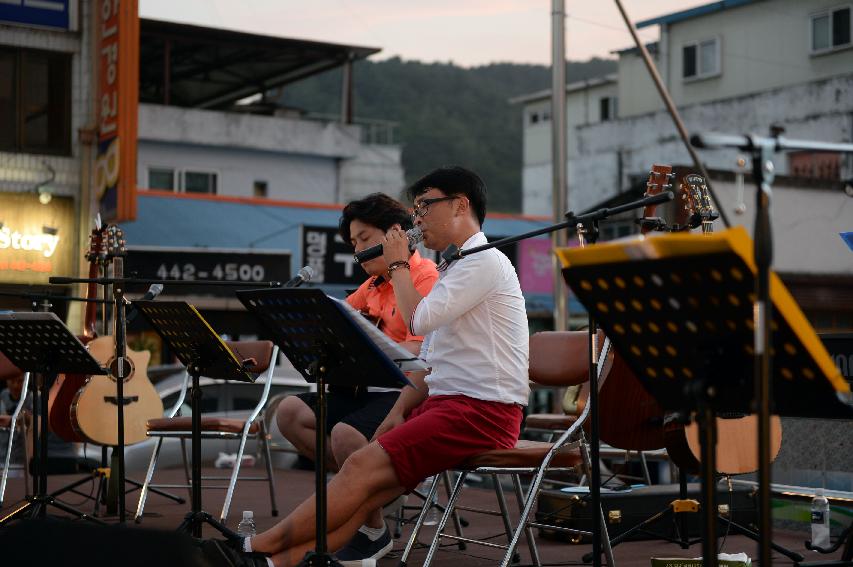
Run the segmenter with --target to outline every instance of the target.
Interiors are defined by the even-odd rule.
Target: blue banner
[[[76,27],[76,23],[71,17],[72,8],[76,10],[77,0],[1,0],[0,5],[0,22],[70,30]]]

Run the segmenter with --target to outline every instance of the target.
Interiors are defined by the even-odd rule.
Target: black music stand
[[[179,359],[186,367],[192,378],[191,411],[192,497],[191,511],[187,514],[179,527],[179,531],[190,531],[194,537],[201,538],[202,523],[209,524],[230,539],[236,539],[238,535],[201,509],[201,389],[199,383],[200,376],[243,382],[255,382],[256,376],[247,369],[246,361],[239,360],[220,337],[195,308],[183,301],[135,301],[134,305],[164,340]]]
[[[78,518],[98,523],[102,522],[55,499],[56,494],[47,493],[47,472],[48,392],[58,373],[69,373],[103,375],[110,373],[91,356],[86,348],[54,313],[22,313],[0,314],[0,349],[20,370],[39,374],[37,397],[33,404],[34,422],[39,424],[36,434],[34,462],[37,474],[35,495],[27,498],[27,502],[0,519],[1,526],[28,513],[33,517],[46,518],[47,506],[53,506]]]
[[[326,421],[325,385],[334,385],[396,387],[412,385],[399,368],[367,335],[351,318],[344,308],[318,289],[276,289],[237,291],[237,296],[247,309],[258,317],[273,336],[274,340],[290,361],[306,380],[317,384],[316,439],[316,549],[306,554],[300,564],[309,567],[340,565],[327,550],[326,535],[327,522],[325,453]]]
[[[696,412],[702,451],[702,513],[705,521],[702,551],[705,564],[717,566],[716,533],[717,515],[715,480],[716,435],[715,418],[718,412],[738,414],[754,413],[754,329],[752,308],[755,295],[756,272],[750,239],[741,227],[707,236],[676,234],[601,244],[592,249],[565,249],[558,251],[564,266],[564,277],[587,309],[593,313],[639,380],[666,410],[685,413]],[[773,302],[772,328],[774,413],[787,416],[853,418],[853,408],[849,403],[849,388],[806,319],[778,277],[770,275],[770,295]]]

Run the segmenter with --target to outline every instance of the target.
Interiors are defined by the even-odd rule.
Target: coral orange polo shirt
[[[379,323],[379,329],[396,342],[413,341],[422,341],[424,337],[412,335],[399,312],[392,284],[379,276],[368,278],[355,292],[347,296],[347,301],[351,306]],[[434,262],[421,256],[416,250],[409,259],[410,273],[415,287],[422,296],[426,296],[438,279],[438,273]]]

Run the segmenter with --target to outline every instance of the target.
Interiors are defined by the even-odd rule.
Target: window
[[[812,53],[826,52],[851,45],[851,6],[845,6],[810,15],[811,29],[811,49]]]
[[[47,154],[70,155],[70,125],[71,59],[69,54],[36,50],[2,48],[0,52],[0,139],[0,150]]]
[[[696,79],[712,77],[720,74],[720,38],[714,38],[706,40],[683,45],[682,53],[683,59],[683,79]]]
[[[187,193],[201,193],[216,194],[217,190],[217,174],[212,172],[184,171],[182,187],[183,191]]]
[[[600,121],[605,121],[614,120],[617,116],[617,97],[603,97],[599,99],[600,107]]]
[[[257,198],[266,198],[268,194],[268,185],[267,181],[255,180],[253,186],[253,196]]]
[[[148,170],[148,188],[173,191],[175,190],[175,170],[170,168],[160,168],[150,167]]]
[[[540,123],[548,122],[550,119],[550,109],[546,110],[535,110],[530,112],[528,116],[528,124],[534,125]]]

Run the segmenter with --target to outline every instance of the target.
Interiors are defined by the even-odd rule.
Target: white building
[[[853,143],[853,43],[851,35],[851,5],[831,0],[730,0],[717,2],[637,23],[637,27],[659,26],[659,40],[648,47],[655,64],[690,133],[709,132],[767,135],[771,125],[785,127],[785,138]],[[641,197],[650,167],[655,163],[672,164],[682,174],[695,168],[636,48],[618,52],[618,73],[598,80],[567,84],[568,208],[579,213],[605,204]],[[774,242],[774,266],[817,331],[853,331],[853,255],[838,234],[853,230],[853,188],[853,158],[849,155],[795,152],[775,155],[776,176],[771,207]],[[785,420],[782,450],[774,468],[774,482],[853,490],[850,454],[837,445],[842,425],[803,420]],[[524,121],[523,213],[551,215],[550,91],[518,97]],[[698,152],[709,171],[720,209],[735,223],[752,230],[755,195],[748,164],[739,167],[737,150],[707,150]],[[747,206],[742,216],[733,212],[741,202]]]
[[[399,147],[389,135],[393,123],[354,123],[352,104],[352,62],[376,53],[379,49],[279,38],[183,24],[142,19],[140,36],[140,93],[137,186],[143,188],[243,197],[258,197],[302,202],[341,203],[379,190],[396,196],[404,184]],[[292,83],[321,72],[343,67],[340,116],[313,117],[295,109],[284,109],[259,98],[261,93],[284,89]]]
[[[741,0],[719,2],[637,23],[637,27],[660,26],[660,39],[649,48],[689,132],[766,133],[771,125],[782,125],[788,138],[843,142],[853,141],[853,45],[850,32],[851,8],[826,0]],[[567,86],[568,172],[568,207],[578,212],[640,192],[652,163],[662,163],[691,168],[693,164],[635,48],[619,51],[617,74]],[[776,191],[772,211],[776,241],[775,268],[794,285],[795,297],[811,288],[807,275],[836,291],[832,305],[824,299],[803,306],[814,320],[823,320],[827,329],[853,329],[853,299],[841,291],[853,285],[853,255],[837,235],[853,227],[853,201],[842,192],[846,180],[853,179],[853,155],[793,153],[776,155]],[[545,91],[519,97],[524,119],[523,212],[527,214],[551,214],[550,93]],[[733,223],[751,225],[754,193],[749,174],[745,176],[745,195],[735,181],[737,172],[749,171],[736,165],[739,156],[736,150],[700,151],[723,209]],[[742,217],[731,212],[743,197],[748,210]]]

